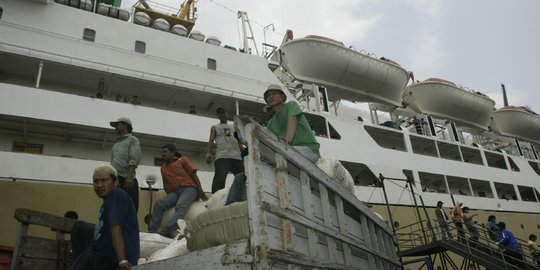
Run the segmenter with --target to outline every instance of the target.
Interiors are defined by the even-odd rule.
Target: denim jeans
[[[246,182],[247,178],[245,174],[246,173],[240,173],[236,175],[232,184],[229,191],[225,205],[228,205],[235,202],[238,202],[246,200]]]
[[[132,189],[128,190],[125,185],[125,180],[126,178],[122,176],[118,176],[119,183],[119,187],[128,193],[135,207],[136,212],[138,213],[139,203],[139,187],[138,182],[136,178],[133,178],[134,185],[133,185]]]
[[[189,208],[195,199],[197,195],[197,189],[194,187],[178,187],[176,191],[168,194],[163,198],[157,201],[154,206],[151,220],[149,224],[149,233],[156,233],[159,229],[164,212],[170,208],[175,207],[175,211],[173,215],[170,220],[165,223],[164,230],[168,233],[174,232],[177,228],[177,219],[183,219]]]
[[[215,161],[215,172],[212,184],[211,190],[212,194],[219,190],[224,188],[227,175],[230,172],[234,174],[235,176],[240,173],[244,171],[243,161],[241,160],[225,158],[221,158],[216,160]]]

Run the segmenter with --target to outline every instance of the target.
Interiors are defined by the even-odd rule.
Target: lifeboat
[[[462,126],[485,131],[489,129],[490,118],[495,102],[483,93],[466,90],[449,81],[436,78],[431,78],[424,81],[410,85],[405,90],[403,97],[404,104],[417,112],[452,121]]]
[[[402,94],[408,81],[409,75],[407,71],[393,61],[378,59],[345,47],[342,43],[328,38],[317,36],[308,36],[300,39],[294,39],[282,45],[280,49],[280,64],[295,78],[301,81],[310,82],[327,87],[329,99],[333,101],[341,99],[363,102],[376,102],[389,105],[402,106]]]
[[[507,106],[494,111],[492,115],[493,119],[492,127],[494,132],[500,135],[512,137],[538,144],[540,144],[540,116],[531,110],[525,107],[511,106]]]

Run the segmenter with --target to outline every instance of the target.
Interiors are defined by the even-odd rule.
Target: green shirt
[[[292,101],[283,104],[281,111],[273,115],[267,125],[267,129],[276,135],[282,137],[286,137],[288,122],[291,117],[296,116],[298,120],[296,131],[293,139],[290,145],[297,146],[307,146],[316,154],[320,157],[319,151],[320,145],[316,140],[312,130],[308,122],[297,103]]]

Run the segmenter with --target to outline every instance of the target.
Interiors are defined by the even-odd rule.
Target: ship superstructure
[[[269,84],[281,84],[289,90],[288,98],[300,102],[321,146],[321,155],[338,158],[355,179],[355,195],[362,200],[377,205],[385,204],[379,180],[380,176],[414,180],[414,188],[427,206],[434,206],[440,199],[450,206],[453,200],[461,201],[473,209],[502,213],[510,212],[525,217],[528,228],[536,230],[540,197],[540,167],[534,141],[506,137],[490,132],[484,124],[480,130],[463,127],[454,119],[402,107],[397,101],[370,104],[371,121],[340,115],[339,98],[335,98],[331,89],[347,90],[343,96],[354,100],[354,93],[350,91],[358,81],[348,72],[347,88],[340,88],[338,82],[327,86],[324,79],[312,81],[309,76],[297,77],[283,65],[287,55],[267,59],[241,52],[214,42],[179,35],[48,0],[0,0],[0,180],[1,218],[3,222],[2,244],[10,245],[15,237],[11,235],[15,228],[11,221],[12,210],[21,206],[39,208],[60,214],[76,206],[85,210],[81,217],[92,217],[93,201],[89,177],[94,166],[109,161],[111,147],[116,137],[108,123],[124,115],[133,121],[135,134],[140,139],[143,151],[142,165],[137,169],[137,177],[143,181],[147,175],[159,175],[159,161],[161,146],[166,143],[175,143],[181,152],[196,162],[205,190],[209,191],[214,168],[203,161],[210,128],[217,121],[214,115],[216,107],[224,107],[237,114],[251,116],[261,123],[270,117],[263,111],[264,103],[262,94]],[[413,205],[413,199],[403,183],[386,184],[390,205],[406,208]],[[383,71],[388,64],[406,80],[404,69],[384,61],[369,60]],[[141,211],[148,211],[145,192],[141,192]],[[412,119],[416,116],[423,120],[418,130]],[[368,91],[362,94],[362,101],[367,101]],[[371,80],[372,87],[378,86],[377,80]],[[383,116],[392,122],[384,124]],[[192,106],[196,109],[196,113],[189,113]],[[163,188],[159,181],[154,188]],[[188,34],[195,31],[186,27]],[[368,71],[361,76],[371,76]]]

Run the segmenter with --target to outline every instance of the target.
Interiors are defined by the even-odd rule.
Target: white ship
[[[457,92],[448,94],[467,101],[468,110],[452,114],[452,110],[436,97],[443,89],[415,94],[415,106],[405,107],[395,96],[409,98],[414,88],[426,83],[413,84],[405,91],[408,73],[401,67],[354,51],[332,42],[310,38],[290,41],[273,53],[282,57],[260,57],[236,50],[193,30],[195,13],[184,13],[185,28],[175,25],[180,23],[176,14],[157,21],[157,15],[137,16],[138,24],[125,20],[125,11],[103,6],[104,13],[115,17],[93,13],[92,1],[0,0],[0,218],[1,222],[0,245],[14,247],[17,228],[13,213],[16,208],[23,207],[63,215],[67,210],[77,209],[80,219],[93,220],[98,201],[90,185],[91,172],[96,165],[109,161],[111,147],[117,137],[108,123],[122,116],[133,120],[134,134],[141,140],[143,159],[136,172],[140,185],[144,189],[146,175],[159,175],[158,163],[162,144],[173,143],[197,165],[204,189],[209,192],[214,168],[203,161],[211,125],[216,123],[215,108],[222,107],[241,115],[250,115],[260,122],[267,121],[262,94],[269,84],[279,84],[288,89],[288,100],[296,100],[303,108],[321,146],[321,156],[338,158],[355,179],[355,196],[373,206],[388,221],[382,188],[377,184],[380,175],[389,178],[412,179],[415,193],[421,195],[426,206],[433,208],[440,199],[448,207],[455,201],[461,201],[479,215],[476,219],[482,224],[493,213],[521,238],[540,231],[540,193],[539,134],[528,130],[538,130],[537,114],[530,124],[537,126],[512,133],[508,125],[492,133],[488,127],[490,114],[496,120],[498,112],[491,114],[492,101],[481,95]],[[414,200],[404,181],[384,181],[395,227],[415,222]],[[292,45],[317,41],[335,49],[327,54],[317,44],[315,54],[325,61],[351,61],[352,68],[343,73],[312,69],[313,63],[299,63],[311,53],[307,49],[291,50]],[[355,116],[342,114],[341,98],[356,99],[370,103],[371,119],[360,120]],[[140,224],[149,209],[149,190],[140,191]],[[339,69],[343,63],[335,62],[327,68]],[[355,67],[367,69],[371,72],[358,72]],[[413,121],[414,117],[422,121],[419,127]],[[153,188],[163,189],[160,180]],[[157,22],[154,27],[140,24]],[[356,79],[358,74],[369,81]],[[193,105],[197,113],[189,113]],[[394,124],[381,125],[388,120]],[[139,5],[137,12],[146,9]],[[380,93],[391,93],[388,98]]]

